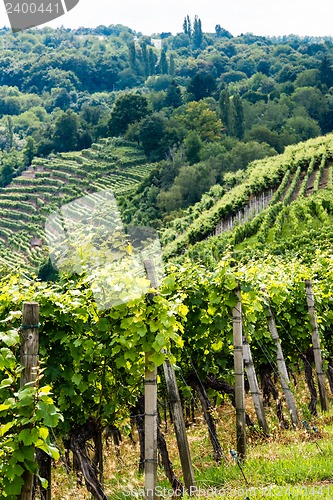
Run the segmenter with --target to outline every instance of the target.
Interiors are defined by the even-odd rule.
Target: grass
[[[229,453],[230,448],[235,448],[235,425],[234,410],[228,401],[216,411],[218,435],[225,454],[225,460],[218,466],[214,461],[211,445],[202,416],[198,415],[195,422],[187,429],[196,482],[196,500],[202,500],[206,498],[227,499],[302,499],[308,498],[333,499],[333,411],[326,415],[320,415],[311,421],[311,425],[316,425],[319,430],[319,435],[309,433],[301,427],[296,430],[281,430],[272,409],[268,409],[268,418],[271,434],[266,437],[256,430],[247,432],[247,458],[241,465],[245,479],[238,465]],[[135,444],[124,438],[117,453],[113,446],[105,447],[104,454],[105,463],[104,486],[106,492],[113,500],[143,498],[144,477],[137,472],[139,449],[137,437],[134,432]],[[74,497],[78,500],[87,500],[91,498],[84,486],[78,486],[74,475],[67,475],[63,466],[59,463],[54,469],[52,499],[57,500],[68,500]],[[177,477],[182,478],[181,469],[172,425],[168,421],[168,428],[165,435],[171,460]],[[163,468],[158,467],[158,481],[160,498],[172,498],[171,487],[165,476]],[[249,407],[250,416],[255,418]],[[184,499],[190,498],[185,494]]]

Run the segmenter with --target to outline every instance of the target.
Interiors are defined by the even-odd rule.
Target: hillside
[[[152,169],[153,164],[147,164],[146,159],[141,149],[126,141],[118,139],[102,139],[97,143],[93,144],[91,148],[77,152],[55,154],[51,159],[35,158],[31,166],[4,188],[0,188],[0,207],[1,211],[0,234],[0,262],[15,268],[21,265],[25,268],[36,271],[38,267],[47,258],[47,252],[45,247],[44,224],[47,215],[57,207],[83,195],[108,188],[113,190],[116,195],[127,193],[149,174]]]
[[[282,155],[254,162],[250,165],[244,174],[234,177],[235,186],[227,190],[218,200],[214,202],[214,188],[211,192],[211,196],[206,195],[206,204],[202,202],[189,208],[183,218],[173,220],[164,231],[162,238],[165,243],[165,256],[169,258],[184,253],[192,246],[203,240],[212,239],[217,242],[221,252],[229,245],[236,245],[258,232],[258,241],[263,243],[268,238],[273,238],[270,228],[276,220],[282,229],[275,232],[275,239],[283,234],[283,227],[289,224],[295,229],[296,221],[290,222],[296,206],[306,206],[312,203],[300,201],[297,205],[294,200],[303,200],[313,194],[319,204],[327,201],[323,210],[328,211],[332,182],[333,134],[329,135],[288,147]],[[328,187],[324,195],[317,196],[317,191]],[[209,244],[205,241],[200,248],[204,248]],[[298,209],[299,214],[304,209]],[[292,203],[292,208],[288,207]],[[195,254],[194,249],[191,254]]]

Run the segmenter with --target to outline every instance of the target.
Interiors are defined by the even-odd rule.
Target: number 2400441
[[[58,3],[51,3],[47,4],[41,3],[41,4],[22,2],[24,3],[6,3],[5,6],[7,14],[16,13],[30,14],[39,13],[44,13],[44,12],[52,14],[53,13],[59,13],[60,11]]]

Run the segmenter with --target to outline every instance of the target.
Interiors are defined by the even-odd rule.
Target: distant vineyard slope
[[[116,195],[128,193],[152,171],[154,164],[148,164],[145,156],[142,150],[131,142],[120,139],[102,139],[97,143],[93,144],[91,148],[77,152],[59,153],[48,159],[35,158],[31,166],[4,188],[0,189],[0,208],[1,212],[0,229],[0,262],[14,268],[21,266],[27,269],[36,270],[47,257],[47,251],[45,245],[44,225],[47,215],[57,207],[81,196],[108,188],[113,190]]]

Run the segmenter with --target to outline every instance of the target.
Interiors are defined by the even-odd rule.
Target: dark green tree
[[[206,97],[208,97],[215,91],[216,87],[216,82],[214,77],[209,73],[199,72],[194,75],[189,84],[187,89],[188,93],[193,94],[195,100],[198,101]]]
[[[202,141],[201,141],[200,137],[196,131],[190,131],[186,137],[184,141],[184,144],[186,157],[190,165],[197,163],[200,161],[200,153],[202,145]]]
[[[157,57],[152,48],[149,48],[148,55],[148,61],[149,75],[154,75],[156,72]]]
[[[54,130],[53,139],[54,149],[57,151],[62,152],[75,150],[77,148],[78,140],[78,119],[76,114],[72,110],[68,110],[62,113],[56,121]]]
[[[202,27],[200,18],[197,17],[199,16],[195,16],[194,20],[193,31],[193,47],[196,49],[200,48],[202,44],[203,40],[203,38]]]
[[[23,161],[25,166],[30,166],[36,152],[36,147],[35,142],[33,138],[29,136],[27,139],[25,146],[23,150]]]
[[[147,43],[144,41],[142,41],[140,45],[141,46],[142,56],[142,60],[145,78],[149,78],[148,77],[150,74],[149,69],[148,54],[147,47]]]
[[[242,140],[244,136],[244,113],[242,101],[239,95],[240,94],[237,94],[233,96],[232,102],[234,110],[234,132],[235,136],[239,139]]]
[[[321,62],[319,70],[320,70],[320,81],[324,84],[329,88],[333,86],[333,67],[329,58],[326,54]]]
[[[173,53],[171,53],[169,60],[169,74],[172,76],[174,76],[175,72],[175,58]]]
[[[160,59],[159,64],[159,73],[162,74],[168,74],[168,64],[165,50],[162,50]]]
[[[157,113],[155,113],[147,117],[141,122],[140,127],[140,141],[147,157],[154,161],[161,160],[165,155],[168,149],[168,146],[165,135],[166,135],[166,128],[165,119]]]
[[[232,127],[232,109],[231,107],[229,91],[227,89],[223,89],[220,94],[219,103],[220,113],[224,129],[227,134],[230,135]]]
[[[192,30],[191,21],[189,15],[187,15],[184,19],[183,26],[183,30],[184,34],[189,36],[190,38],[192,34]]]
[[[13,121],[11,117],[12,116],[7,116],[6,121],[6,130],[5,134],[6,138],[6,151],[10,151],[12,149],[13,145],[14,132],[13,131]]]
[[[230,38],[228,39],[233,38],[233,35],[228,31],[222,27],[220,26],[222,25],[218,24],[215,27],[215,32],[218,38],[223,38],[221,37]]]
[[[166,107],[171,107],[176,108],[182,105],[182,99],[181,92],[180,88],[174,80],[173,80],[168,87],[164,103]]]
[[[131,69],[134,71],[137,69],[136,52],[135,43],[132,41],[128,43],[129,57],[129,61]]]
[[[109,124],[109,132],[111,136],[116,136],[124,134],[130,124],[140,120],[149,114],[147,98],[143,95],[132,93],[125,93],[117,98],[112,109]]]

